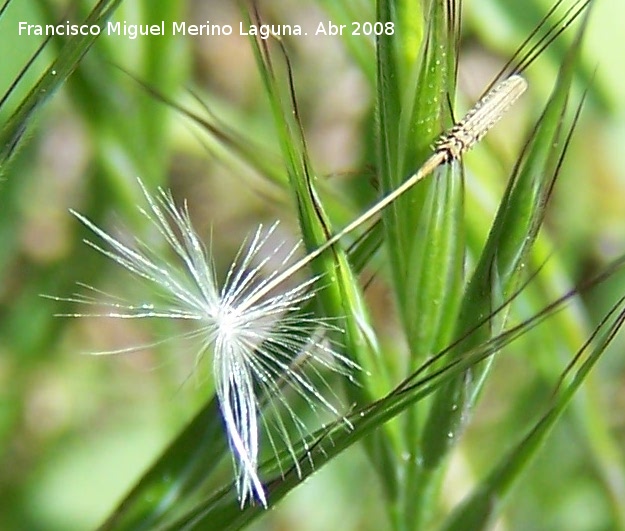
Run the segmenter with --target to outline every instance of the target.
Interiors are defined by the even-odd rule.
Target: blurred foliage
[[[71,206],[112,230],[127,229],[151,241],[135,207],[142,199],[136,180],[169,186],[180,201],[186,197],[197,231],[211,241],[217,267],[223,274],[241,241],[260,221],[285,220],[285,238],[299,238],[271,111],[248,39],[243,36],[106,36],[74,46],[86,55],[59,80],[49,80],[52,64],[64,56],[65,38],[52,38],[22,76],[21,71],[45,39],[18,34],[19,21],[40,24],[84,20],[94,7],[114,7],[115,2],[66,2],[47,0],[14,0],[0,16],[0,49],[5,50],[0,68],[0,95],[20,80],[0,109],[1,132],[39,79],[55,89],[30,112],[21,143],[1,167],[0,204],[0,529],[78,530],[95,527],[212,394],[205,375],[193,375],[193,355],[164,345],[123,356],[100,358],[80,355],[150,342],[154,329],[124,322],[54,317],[70,310],[66,304],[42,298],[41,294],[69,296],[78,280],[109,291],[141,292],[105,260],[82,245],[83,230],[67,212]],[[513,308],[515,321],[530,317],[541,301],[552,301],[577,282],[589,278],[625,249],[625,161],[621,147],[625,139],[625,80],[619,55],[624,4],[605,0],[594,7],[572,93],[577,96],[592,85],[546,216],[546,238],[538,240],[538,258],[545,274]],[[339,228],[393,184],[371,170],[375,164],[375,57],[371,38],[308,37],[284,39],[293,63],[295,86],[309,154],[330,220]],[[623,468],[625,440],[625,367],[622,336],[602,359],[575,411],[563,417],[506,509],[502,524],[509,529],[612,529],[611,505],[625,500],[607,500],[600,469],[615,440],[622,453],[607,459]],[[615,293],[625,293],[625,273],[620,272],[570,306],[556,328],[568,335],[554,337],[555,324],[541,324],[496,363],[475,415],[446,473],[442,513],[455,504],[491,467],[498,456],[528,428],[550,398],[555,364],[560,371],[589,331],[610,308]],[[324,468],[255,524],[254,529],[330,529],[340,522],[342,529],[388,529],[383,486],[360,447],[354,447]],[[531,89],[524,102],[467,159],[467,247],[481,249],[502,193],[525,128],[545,101],[564,60],[566,45],[559,43],[545,52],[528,71]],[[549,1],[477,0],[464,5],[459,77],[460,102],[473,102],[549,7]],[[239,25],[240,13],[232,1],[125,0],[113,13],[112,20],[140,24],[179,21]],[[377,258],[363,271],[366,279],[377,273],[365,292],[366,303],[389,365],[392,384],[404,374],[404,349],[390,304],[390,268]],[[260,9],[271,20],[316,26],[321,19],[375,20],[375,6],[368,0],[338,2],[265,0]],[[124,70],[173,102],[185,105],[249,149],[247,158],[236,157],[202,127],[153,96]],[[593,406],[602,412],[614,441],[588,443],[585,430],[593,430]],[[418,45],[405,42],[405,62],[413,60]],[[229,461],[216,470],[224,482],[230,475]],[[422,155],[406,153],[407,168]]]

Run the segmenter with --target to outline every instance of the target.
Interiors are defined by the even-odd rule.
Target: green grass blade
[[[257,61],[272,108],[290,185],[295,197],[304,243],[309,250],[320,248],[335,232],[320,200],[314,184],[314,172],[308,153],[294,89],[290,61],[285,48],[280,44],[286,68],[287,90],[282,89],[277,79],[273,62],[266,42],[253,39],[252,43]],[[340,339],[346,352],[361,366],[364,374],[376,374],[375,379],[358,376],[361,386],[346,386],[350,401],[356,404],[368,403],[389,387],[384,377],[383,368],[375,334],[370,325],[357,277],[351,267],[345,251],[337,244],[310,263],[313,273],[321,280],[323,287],[317,296],[326,317],[339,320],[343,333]],[[365,445],[384,482],[386,489],[391,492],[395,490],[395,476],[391,461],[391,435],[382,430],[365,441]]]
[[[453,531],[472,529],[489,529],[501,511],[506,497],[514,484],[544,443],[550,432],[581,386],[594,366],[621,329],[625,320],[625,299],[621,298],[615,305],[595,331],[593,335],[576,355],[573,363],[580,362],[586,350],[591,349],[571,380],[568,384],[559,388],[548,411],[516,447],[512,449],[470,495],[456,508],[443,527],[444,530]],[[625,523],[621,520],[617,525],[615,521],[616,528],[621,528]],[[595,338],[594,344],[591,348],[591,342]]]
[[[163,522],[179,509],[180,505],[198,495],[199,489],[210,477],[215,468],[221,461],[227,450],[227,444],[218,403],[213,399],[208,402],[189,424],[176,438],[111,514],[99,529],[106,530],[133,530],[152,529]]]
[[[451,123],[450,105],[455,93],[460,17],[460,2],[400,2],[395,9],[380,1],[380,15],[391,16],[397,30],[393,38],[382,36],[378,38],[378,87],[379,165],[384,191],[392,191],[430,155],[433,139]],[[461,292],[464,250],[463,223],[463,182],[456,166],[440,168],[432,178],[407,192],[388,208],[383,217],[397,301],[410,352],[406,370],[412,373],[426,357],[442,348],[449,341]],[[413,529],[422,524],[431,505],[428,492],[434,490],[435,478],[426,479],[419,471],[420,458],[415,441],[419,440],[424,408],[414,407],[402,419],[401,445],[395,457],[402,481],[398,499],[390,500],[392,520],[396,529]]]
[[[24,134],[33,116],[56,92],[74,70],[97,39],[97,35],[73,36],[69,38],[54,61],[33,87],[29,93],[21,102],[15,111],[0,131],[0,167],[4,166],[13,154]],[[122,0],[100,0],[85,19],[83,24],[104,27],[107,21],[120,4]]]
[[[584,22],[562,68],[555,88],[538,124],[533,132],[517,165],[502,201],[485,247],[465,294],[459,319],[457,332],[459,336],[474,329],[475,325],[512,297],[518,288],[544,215],[545,208],[558,172],[567,137],[562,131],[561,124],[567,106],[568,96],[584,29]],[[436,397],[425,428],[423,443],[423,463],[426,468],[437,468],[461,432],[468,413],[475,401],[488,371],[489,364],[485,364],[440,391]],[[494,333],[499,333],[507,315],[503,313],[470,334],[466,341],[479,343]]]
[[[394,23],[394,36],[382,35],[377,38],[377,54],[378,164],[383,190],[387,193],[393,190],[429,156],[433,139],[451,122],[449,103],[454,98],[460,7],[460,2],[400,2],[396,5],[383,1],[378,3],[378,20],[385,24]],[[427,355],[444,345],[452,328],[462,280],[464,241],[462,234],[463,186],[454,168],[445,168],[438,171],[436,176],[409,191],[388,207],[383,216],[397,303],[411,354],[405,371],[412,372]],[[414,407],[403,420],[401,441],[395,459],[402,482],[398,498],[389,500],[394,526],[399,529],[413,529],[422,517],[423,509],[428,503],[423,491],[429,487],[417,472],[419,456],[415,454],[414,441],[419,439],[419,427],[422,411]],[[432,310],[433,300],[438,307]]]
[[[402,27],[395,11],[388,2],[380,1],[378,8],[378,20],[385,24],[389,22],[394,23],[398,32],[404,29],[404,34],[379,36],[377,42],[377,92],[376,97],[378,113],[378,166],[383,190],[386,194],[398,187],[406,176],[414,172],[430,153],[430,145],[434,139],[444,128],[444,118],[448,113],[446,95],[453,95],[455,68],[440,57],[456,57],[451,44],[456,35],[449,35],[449,14],[444,4],[439,2],[428,2],[424,8],[425,20],[421,25],[410,25]],[[407,192],[387,209],[384,215],[385,225],[389,241],[389,249],[400,309],[405,308],[405,279],[420,210],[423,200],[425,186],[419,186]],[[426,33],[421,48],[422,52],[417,61],[408,62],[405,50],[410,49],[421,33]],[[420,9],[414,8],[414,20],[420,20],[415,16]],[[441,53],[441,48],[447,52],[446,56]]]

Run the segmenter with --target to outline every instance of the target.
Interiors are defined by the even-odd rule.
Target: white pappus
[[[275,453],[280,445],[274,438],[280,437],[297,468],[300,456],[296,455],[292,439],[294,435],[305,442],[310,432],[291,406],[287,394],[300,395],[314,411],[324,410],[338,417],[333,398],[320,389],[334,395],[322,374],[326,368],[351,379],[358,365],[335,350],[327,332],[339,330],[332,322],[302,313],[302,307],[316,294],[318,278],[312,278],[281,291],[284,273],[298,246],[288,252],[275,271],[264,277],[262,272],[281,251],[281,247],[270,249],[269,238],[275,232],[276,224],[265,230],[260,226],[248,244],[241,247],[221,287],[217,284],[212,257],[193,229],[186,204],[181,209],[176,206],[170,193],[159,188],[153,197],[140,181],[149,208],[140,210],[166,242],[174,256],[166,258],[137,238],[132,248],[109,234],[76,211],[71,212],[106,244],[102,247],[86,239],[87,244],[155,288],[153,300],[136,305],[111,296],[104,303],[107,309],[97,314],[114,318],[132,319],[141,318],[182,319],[192,323],[191,330],[183,335],[198,341],[197,358],[211,354],[215,387],[233,459],[236,487],[241,505],[256,500],[267,508],[267,496],[259,475],[259,444],[262,428]],[[97,297],[79,295],[61,300],[101,306],[103,292],[89,286],[81,285]],[[72,317],[94,316],[93,313],[72,313]]]

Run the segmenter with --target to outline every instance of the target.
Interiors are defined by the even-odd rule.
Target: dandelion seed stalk
[[[305,267],[344,237],[370,220],[415,185],[430,175],[441,165],[458,160],[478,143],[527,89],[527,82],[519,75],[513,75],[497,85],[478,101],[462,120],[440,136],[434,144],[434,151],[420,168],[399,186],[321,245],[282,272],[255,294],[255,298],[248,299],[248,304],[253,304],[295,273]]]

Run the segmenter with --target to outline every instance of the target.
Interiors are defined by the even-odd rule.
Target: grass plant
[[[570,209],[589,207],[574,193],[590,180],[584,116],[605,114],[609,101],[584,47],[601,1],[510,2],[445,0],[311,0],[305,4],[243,1],[237,10],[225,1],[210,7],[181,2],[6,2],[0,10],[0,45],[17,50],[0,67],[0,267],[2,409],[0,440],[7,465],[0,474],[0,526],[4,529],[274,529],[491,529],[625,529],[622,417],[616,411],[625,301],[620,250],[603,263],[562,227]],[[301,24],[311,33],[327,22],[348,28],[342,35],[184,38],[170,34],[133,38],[87,35],[51,38],[15,36],[20,19],[42,24],[68,20],[106,29],[108,20],[167,25],[186,19],[201,24],[206,20],[224,25]],[[356,227],[348,225],[398,189],[427,162],[445,130],[458,141],[458,118],[495,84],[520,74],[529,89],[492,132],[466,153],[434,165],[420,181]],[[498,54],[492,74],[473,75]],[[480,79],[480,90],[470,95],[465,86],[472,77]],[[353,35],[354,22],[373,31],[379,35]],[[84,351],[116,354],[105,359],[79,355]],[[350,226],[331,246],[326,242]]]

